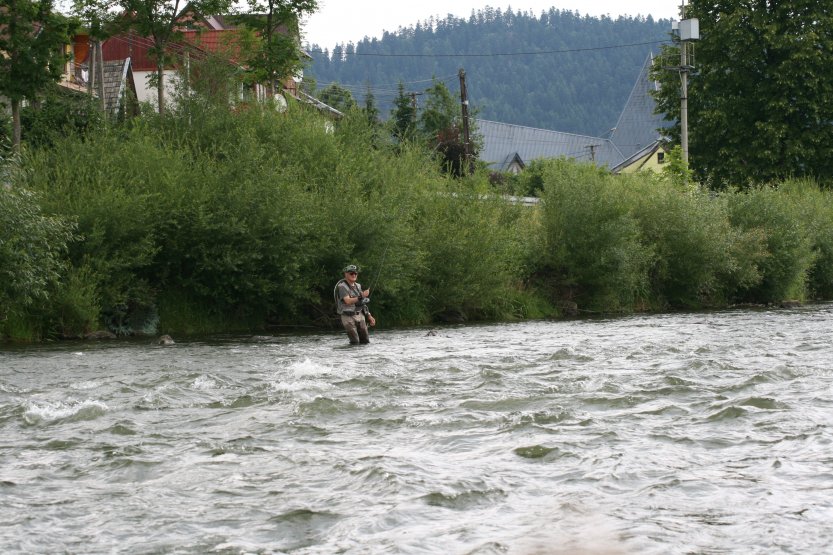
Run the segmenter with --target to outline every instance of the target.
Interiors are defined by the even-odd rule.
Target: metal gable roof
[[[537,158],[567,158],[594,163],[598,166],[605,166],[614,169],[633,156],[658,143],[660,136],[658,129],[670,125],[662,116],[654,113],[655,101],[649,92],[659,86],[649,78],[654,55],[649,54],[645,62],[610,138],[593,137],[484,120],[476,120],[477,129],[483,138],[483,147],[478,157],[494,170],[507,171],[516,155],[524,165]]]
[[[650,71],[653,61],[653,55],[649,54],[646,60],[610,138],[626,159],[658,141],[661,137],[658,129],[669,126],[670,122],[665,121],[662,115],[655,114],[656,102],[649,92],[658,89],[658,84],[650,79]]]
[[[600,166],[615,166],[624,158],[611,141],[606,139],[484,120],[476,120],[477,131],[483,138],[483,147],[478,157],[487,163],[491,168],[502,171],[506,170],[516,154],[525,164],[540,158],[569,158],[581,161],[593,162]]]

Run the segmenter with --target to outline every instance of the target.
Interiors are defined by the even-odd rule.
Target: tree
[[[398,85],[398,94],[394,101],[394,106],[391,113],[392,134],[401,141],[412,138],[415,128],[416,118],[417,112],[413,95],[406,94],[404,84],[400,81]]]
[[[32,101],[51,84],[60,80],[67,57],[62,46],[69,43],[69,34],[73,21],[53,11],[53,0],[5,0],[0,10],[0,73],[0,94],[8,98],[11,104],[13,124],[12,141],[14,149],[19,149],[21,138],[20,108],[23,100],[28,99]]]
[[[794,0],[790,2],[750,2],[738,0],[691,0],[687,17],[699,18],[702,40],[695,44],[696,72],[692,74],[688,89],[690,164],[697,177],[714,188],[739,187],[781,180],[788,177],[811,177],[824,181],[833,179],[833,158],[829,154],[833,138],[833,74],[830,70],[830,60],[833,53],[833,14],[828,3],[815,0]],[[679,117],[679,82],[675,72],[656,73],[664,85],[658,98],[659,108],[674,119]],[[678,49],[667,49],[668,54],[679,60]]]
[[[275,83],[297,72],[303,66],[303,53],[299,47],[299,20],[302,15],[313,13],[317,7],[317,0],[311,0],[247,0],[250,13],[243,17],[242,21],[256,32],[261,41],[259,48],[248,58],[247,63],[253,82],[265,84],[272,94],[275,89]]]
[[[420,130],[427,140],[430,148],[442,156],[442,164],[446,171],[456,176],[464,175],[467,155],[465,141],[462,129],[462,117],[460,104],[452,96],[445,84],[440,81],[434,80],[432,86],[425,91],[427,96],[425,107],[420,116]]]
[[[420,116],[420,124],[421,130],[427,137],[434,137],[438,133],[460,124],[460,105],[452,96],[445,84],[441,81],[433,80],[432,86],[425,90],[427,96],[425,107]]]
[[[318,98],[326,104],[344,113],[356,108],[357,104],[350,91],[336,83],[331,83],[318,93]]]
[[[371,126],[376,126],[379,121],[379,110],[377,106],[375,96],[372,91],[370,83],[367,83],[365,97],[365,101],[363,110],[367,118],[368,122]]]
[[[164,68],[171,59],[170,45],[182,37],[182,28],[187,28],[190,23],[182,12],[187,7],[189,11],[197,15],[219,13],[226,10],[231,3],[231,0],[193,0],[183,7],[183,0],[115,0],[114,5],[122,10],[124,15],[120,20],[122,28],[133,30],[141,36],[149,38],[153,44],[149,51],[156,63],[156,78],[158,113],[163,116],[165,111],[164,86]],[[81,6],[97,1],[95,0],[79,0]]]

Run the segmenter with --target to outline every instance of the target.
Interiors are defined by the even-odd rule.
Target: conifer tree
[[[368,82],[365,95],[364,112],[369,123],[374,126],[378,123],[379,117],[379,112],[373,92],[369,83]]]
[[[413,104],[413,96],[406,94],[404,84],[400,81],[398,85],[398,94],[394,101],[394,107],[392,111],[392,134],[401,141],[407,140],[413,137],[416,124],[416,109]]]

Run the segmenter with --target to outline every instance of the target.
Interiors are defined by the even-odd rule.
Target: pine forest
[[[386,32],[381,39],[367,37],[358,43],[338,44],[331,52],[314,44],[307,46],[312,59],[305,73],[319,91],[335,83],[350,94],[361,106],[370,91],[384,118],[388,116],[400,82],[418,98],[436,80],[443,81],[452,92],[459,90],[458,69],[465,69],[470,103],[477,116],[490,120],[601,137],[614,126],[647,57],[659,54],[661,45],[670,41],[671,22],[650,17],[592,17],[553,8],[538,15],[510,9],[484,8],[465,19],[449,15],[444,19],[430,19],[392,33]]]

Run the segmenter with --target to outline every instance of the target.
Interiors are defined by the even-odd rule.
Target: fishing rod
[[[377,271],[376,276],[370,288],[369,287],[370,292],[368,296],[371,294],[375,287],[378,282],[384,263],[387,251],[390,244],[390,238],[386,245]]]
[[[370,291],[367,298],[369,299],[378,282],[383,268],[387,253],[393,238],[393,233],[388,238],[386,242],[376,275],[371,285],[368,289]],[[340,284],[346,280],[342,279],[336,283],[333,291],[333,295],[337,306],[338,304],[338,296],[337,291]],[[394,221],[399,218],[403,209],[408,205],[404,203],[400,205],[399,209],[391,220]]]

